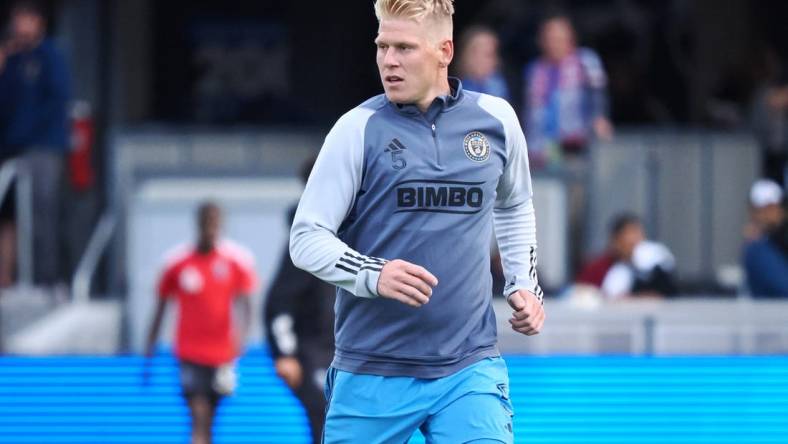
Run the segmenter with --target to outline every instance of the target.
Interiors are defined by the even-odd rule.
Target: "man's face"
[[[220,212],[217,208],[211,207],[201,214],[199,222],[200,238],[200,242],[210,247],[214,247],[219,237],[221,226],[221,216]]]
[[[575,46],[573,29],[568,21],[564,19],[559,18],[548,21],[544,24],[541,31],[540,42],[543,53],[547,58],[553,61],[559,61],[568,55],[573,51]]]
[[[753,221],[761,227],[764,231],[769,232],[775,229],[781,225],[785,217],[785,212],[781,204],[772,204],[753,209],[752,216]]]
[[[42,17],[34,13],[26,11],[19,11],[13,14],[11,26],[14,40],[21,46],[27,48],[32,46],[43,36],[44,30],[44,22]]]
[[[616,256],[621,260],[631,260],[635,247],[646,238],[641,224],[637,223],[631,223],[622,228],[621,230],[614,239],[613,246]]]
[[[377,48],[377,65],[386,96],[393,102],[403,104],[413,103],[418,104],[428,100],[440,85],[441,59],[442,55],[437,43],[432,41],[424,24],[405,19],[384,19],[380,21],[378,35],[375,41]]]
[[[471,77],[479,79],[485,78],[493,74],[497,68],[498,64],[498,41],[496,36],[486,32],[482,32],[473,37],[466,50],[465,59],[465,69]]]

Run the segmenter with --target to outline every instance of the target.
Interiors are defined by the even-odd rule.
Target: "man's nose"
[[[399,63],[395,53],[395,48],[390,47],[385,50],[383,60],[383,64],[388,67],[397,66]]]

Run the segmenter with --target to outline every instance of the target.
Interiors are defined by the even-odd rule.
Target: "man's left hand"
[[[609,142],[612,140],[614,133],[614,129],[612,123],[607,119],[603,117],[597,117],[593,122],[593,127],[596,137],[605,142]]]
[[[534,293],[522,290],[518,290],[508,297],[508,303],[514,309],[513,313],[513,317],[509,319],[512,329],[529,336],[538,334],[543,326],[545,318],[545,313],[542,305]]]

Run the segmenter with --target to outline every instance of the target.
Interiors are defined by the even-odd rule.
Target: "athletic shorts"
[[[435,379],[421,379],[409,377],[390,377],[352,373],[330,368],[326,380],[327,416],[324,432],[324,443],[329,444],[383,444],[406,443],[417,429],[421,430],[428,444],[455,444],[478,441],[492,443],[513,443],[513,409],[509,398],[507,366],[501,357],[485,359],[447,377]]]
[[[203,395],[213,400],[217,400],[224,396],[232,395],[236,387],[237,378],[234,362],[217,367],[203,365],[181,360],[180,365],[180,377],[183,394],[186,398],[196,395]]]

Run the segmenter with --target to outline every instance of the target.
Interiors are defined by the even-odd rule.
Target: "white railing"
[[[763,355],[788,353],[788,298],[780,300],[759,300],[710,297],[703,298],[679,298],[668,300],[635,300],[624,302],[607,302],[548,299],[545,304],[547,318],[542,332],[538,336],[527,337],[513,332],[507,323],[512,311],[502,299],[495,301],[501,351],[506,353],[567,354],[595,355],[599,354],[661,356],[686,355]]]
[[[80,260],[73,277],[71,287],[72,302],[79,303],[85,303],[90,300],[91,290],[91,285],[101,257],[112,238],[116,223],[116,219],[113,214],[108,212],[103,214],[93,232],[85,251]]]
[[[15,178],[16,180],[16,194],[17,268],[18,284],[24,287],[29,287],[33,285],[33,269],[34,259],[33,236],[33,222],[32,177],[24,164],[14,158],[5,162],[0,169],[0,205],[4,201]]]

